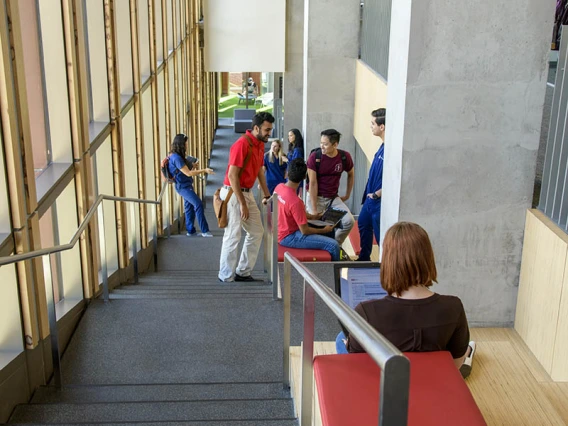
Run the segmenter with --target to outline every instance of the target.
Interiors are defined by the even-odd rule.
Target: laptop
[[[353,309],[360,303],[366,301],[384,298],[388,294],[382,287],[380,281],[380,263],[376,262],[355,262],[342,262],[334,264],[334,270],[335,292],[343,301]],[[340,323],[341,327],[346,336],[349,334],[347,329]]]
[[[317,228],[323,228],[330,225],[335,227],[342,219],[347,213],[346,211],[334,208],[330,205],[325,211],[322,216],[319,220],[308,220],[308,225]]]

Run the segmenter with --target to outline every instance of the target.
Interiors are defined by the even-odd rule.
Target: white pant
[[[243,192],[249,212],[249,218],[245,221],[241,219],[240,205],[235,194],[232,195],[227,206],[228,225],[225,229],[222,248],[220,258],[220,268],[218,276],[219,279],[226,282],[234,281],[235,272],[242,276],[250,276],[256,262],[262,241],[263,235],[263,228],[261,220],[261,214],[254,198],[252,192]],[[238,247],[241,237],[241,228],[245,230],[246,234],[240,260],[237,267]],[[228,191],[223,187],[220,195],[223,200],[226,196]]]
[[[328,207],[331,201],[331,206],[334,208],[346,211],[348,213],[341,219],[341,227],[335,228],[335,240],[341,245],[346,239],[354,225],[354,218],[349,209],[341,199],[340,197],[335,197],[334,199],[317,196],[317,212],[312,211],[312,206],[310,200],[310,195],[308,191],[307,195],[306,202],[307,209],[310,214],[314,214],[324,212]]]

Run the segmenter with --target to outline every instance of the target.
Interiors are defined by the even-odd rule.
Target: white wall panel
[[[245,71],[268,72],[285,72],[285,32],[286,4],[285,0],[204,0],[204,43],[205,71],[220,72],[241,72]]]

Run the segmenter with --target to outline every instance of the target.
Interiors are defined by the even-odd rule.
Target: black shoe
[[[237,282],[254,282],[261,281],[263,280],[258,280],[253,278],[251,275],[247,276],[242,276],[238,274],[235,274],[235,276],[234,280]]]

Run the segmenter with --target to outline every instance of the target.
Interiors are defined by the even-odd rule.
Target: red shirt
[[[349,172],[353,167],[353,160],[349,153],[345,151],[346,161],[346,166],[345,170],[343,169],[342,154],[338,151],[336,156],[332,158],[326,155],[322,154],[318,172],[316,168],[316,152],[314,152],[308,157],[307,168],[317,172],[318,195],[327,198],[332,198],[338,195],[338,191],[340,183],[341,175],[343,171]]]
[[[253,187],[263,163],[264,151],[264,143],[253,136],[249,129],[246,133],[252,142],[252,154],[249,161],[243,170],[240,177],[240,187],[249,189]],[[232,165],[242,168],[249,149],[249,143],[246,137],[242,136],[231,146],[228,165],[225,175],[224,181],[224,185],[230,186],[230,182],[228,177],[229,167]]]
[[[279,204],[278,205],[278,242],[280,242],[287,236],[299,230],[299,226],[302,225],[307,224],[307,217],[304,203],[298,196],[295,190],[283,184],[279,184],[275,189],[275,191],[278,195]]]

